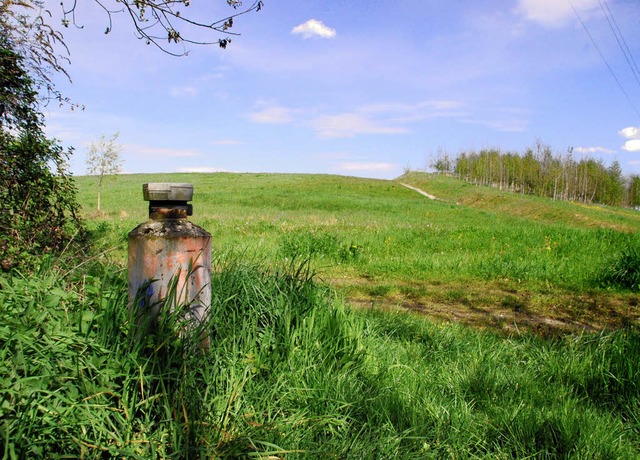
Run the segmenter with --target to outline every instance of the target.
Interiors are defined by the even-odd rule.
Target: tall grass
[[[294,256],[287,263],[269,265],[221,255],[214,263],[212,315],[205,328],[212,341],[209,350],[200,348],[201,330],[189,334],[164,311],[163,325],[155,333],[140,334],[140,323],[128,313],[125,274],[102,264],[88,264],[71,273],[46,264],[36,276],[11,275],[0,278],[0,450],[5,458],[447,458],[637,458],[640,454],[640,333],[633,329],[552,339],[524,336],[509,338],[457,326],[433,324],[407,314],[348,310],[336,294],[317,282],[307,261]]]
[[[91,219],[89,224],[94,234],[108,239],[108,244],[119,248],[115,254],[121,261],[125,259],[126,233],[145,217],[146,208],[139,192],[144,181],[189,181],[195,184],[194,221],[212,233],[214,252],[243,251],[273,263],[297,255],[311,257],[314,268],[321,270],[324,280],[334,280],[353,291],[377,289],[382,281],[398,296],[407,285],[483,283],[488,280],[497,280],[513,289],[545,294],[550,287],[569,292],[583,292],[601,288],[600,281],[614,264],[616,255],[630,246],[640,227],[640,215],[631,211],[566,203],[476,187],[451,178],[414,174],[399,179],[422,187],[441,198],[433,202],[396,182],[313,175],[198,174],[186,175],[138,175],[122,176],[112,183],[113,192],[103,198],[106,215],[91,215],[93,189],[90,178],[78,178],[81,202]],[[609,284],[609,289],[625,288],[619,284]]]
[[[640,291],[640,242],[636,237],[626,245],[607,268],[602,272],[601,279],[602,283],[606,285],[612,285],[636,291]]]

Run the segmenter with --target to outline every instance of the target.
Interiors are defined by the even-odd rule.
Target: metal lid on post
[[[193,195],[193,184],[185,183],[148,183],[143,185],[143,193],[145,201],[176,201],[185,202],[192,201]]]
[[[149,201],[149,217],[154,220],[177,219],[184,219],[188,216],[192,216],[192,205],[187,203],[193,199],[193,184],[185,183],[148,183],[143,185],[143,196],[145,201]]]

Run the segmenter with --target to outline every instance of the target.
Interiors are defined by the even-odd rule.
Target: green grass
[[[593,209],[508,194],[508,206],[489,205],[496,191],[466,187],[450,178],[417,175],[407,179],[442,199],[431,201],[396,182],[313,175],[200,174],[186,175],[120,176],[104,195],[104,214],[91,211],[95,191],[90,178],[78,178],[85,217],[97,249],[85,260],[69,254],[58,260],[44,259],[38,273],[10,273],[0,277],[0,450],[4,458],[140,458],[402,459],[447,458],[631,459],[640,457],[640,341],[637,284],[637,224],[634,213],[608,208]],[[140,184],[151,180],[195,183],[194,219],[215,236],[211,317],[200,327],[185,334],[179,308],[162,312],[152,329],[128,312],[125,264],[126,233],[147,217]],[[212,339],[209,350],[200,347],[203,332]]]
[[[154,334],[140,334],[138,323],[127,314],[125,274],[96,262],[66,273],[46,262],[37,276],[6,276],[0,279],[0,381],[0,443],[4,458],[343,458],[347,459],[412,458],[637,458],[640,453],[640,334],[634,329],[543,339],[529,334],[509,338],[456,325],[437,324],[407,313],[348,310],[342,300],[316,280],[305,262],[271,266],[227,256],[217,258],[214,269],[212,317],[205,327],[212,340],[208,352],[198,349],[200,330],[178,335],[169,314],[160,317],[169,326]]]
[[[214,253],[236,252],[275,264],[297,256],[310,257],[321,278],[359,304],[381,304],[433,311],[429,306],[439,302],[444,317],[483,322],[491,327],[510,328],[514,322],[521,327],[535,327],[541,317],[551,317],[573,328],[572,318],[581,320],[578,326],[617,327],[640,317],[636,291],[612,275],[631,248],[639,246],[640,213],[609,207],[579,205],[476,187],[449,177],[413,173],[393,181],[318,175],[261,174],[219,174],[124,175],[111,182],[103,197],[104,215],[94,213],[96,191],[93,177],[77,177],[84,212],[95,236],[104,238],[104,248],[115,248],[110,259],[122,265],[126,257],[126,233],[146,217],[146,203],[142,201],[141,184],[151,181],[192,182],[195,187],[193,221],[212,233]],[[434,201],[402,186],[400,181],[418,186],[440,198]],[[479,311],[496,310],[496,305],[504,307],[498,316],[508,318],[500,324]],[[513,312],[528,311],[527,318],[514,317]],[[465,296],[456,295],[464,285]]]

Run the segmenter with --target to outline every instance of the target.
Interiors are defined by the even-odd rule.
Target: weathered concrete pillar
[[[132,230],[128,236],[128,268],[129,306],[137,312],[150,315],[152,320],[158,316],[160,301],[171,300],[166,307],[173,313],[177,307],[186,309],[184,319],[194,326],[207,317],[211,306],[211,235],[200,227],[188,221],[187,217],[192,215],[192,206],[188,203],[193,198],[193,185],[181,183],[150,183],[142,185],[144,200],[149,201],[149,220]],[[208,347],[208,338],[204,338],[204,345]]]

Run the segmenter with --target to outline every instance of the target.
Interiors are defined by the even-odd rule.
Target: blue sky
[[[405,168],[424,169],[441,151],[451,154],[484,148],[523,151],[539,139],[561,154],[572,146],[575,158],[584,155],[620,162],[625,173],[640,173],[640,83],[631,66],[640,62],[640,7],[636,0],[325,0],[266,0],[262,11],[237,18],[232,31],[241,33],[227,48],[190,46],[188,57],[171,57],[136,39],[126,16],[115,14],[112,34],[103,34],[109,20],[95,3],[87,0],[78,4],[76,18],[82,29],[71,27],[63,31],[72,56],[68,70],[74,83],[55,77],[62,92],[85,107],[84,112],[49,106],[46,111],[48,133],[76,149],[69,166],[75,175],[85,174],[86,146],[102,134],[120,133],[126,173],[204,171],[327,173],[391,179],[402,174]],[[224,0],[193,0],[190,12],[202,18],[222,18],[231,11]],[[632,55],[628,62],[605,16],[608,8]],[[51,1],[53,13],[58,11],[58,1]]]

